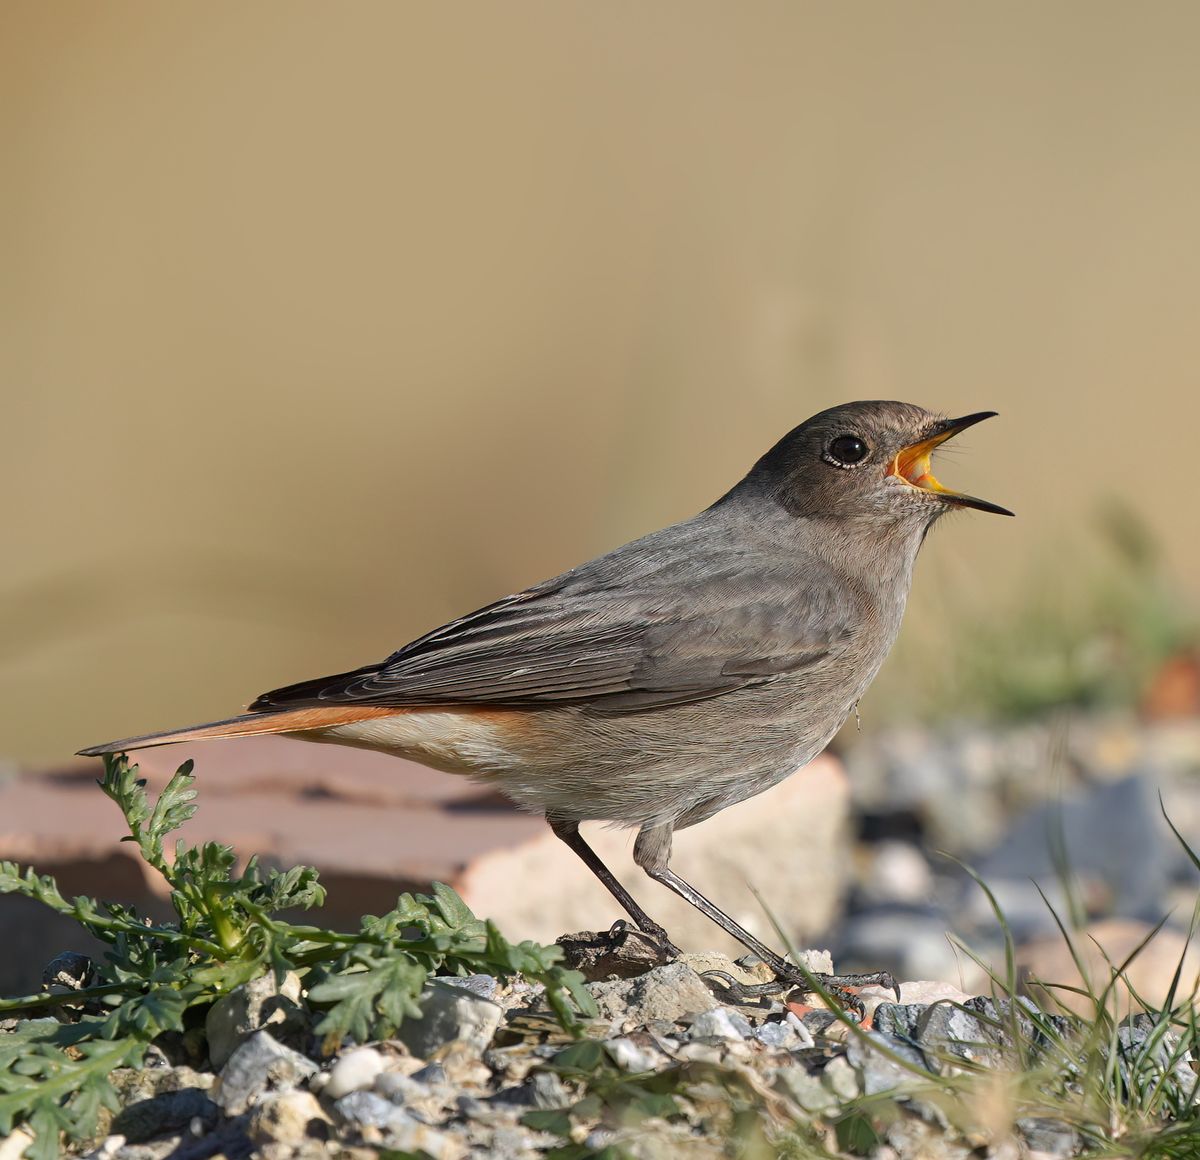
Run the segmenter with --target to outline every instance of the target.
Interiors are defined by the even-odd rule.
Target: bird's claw
[[[726,972],[714,969],[702,972],[701,977],[705,979],[716,979],[723,990],[735,1001],[741,1003],[748,1003],[765,996],[779,994],[782,990],[794,988],[791,981],[778,979],[763,983],[755,984],[743,983]]]
[[[812,973],[807,976],[790,964],[784,964],[784,969],[778,970],[774,981],[758,984],[746,984],[723,971],[711,970],[702,973],[702,977],[716,980],[729,997],[738,1002],[751,1002],[765,996],[799,992],[805,995],[813,994],[819,988],[835,999],[843,1008],[856,1014],[861,1018],[865,1010],[862,1000],[851,988],[869,985],[880,985],[892,991],[900,1002],[900,990],[892,975],[886,971],[843,975]]]
[[[677,958],[681,952],[670,940],[665,929],[657,924],[647,923],[632,926],[626,919],[618,918],[605,934],[614,949],[624,944],[626,940],[632,936],[637,936],[653,944],[668,959]]]

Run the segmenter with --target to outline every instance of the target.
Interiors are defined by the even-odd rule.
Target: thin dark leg
[[[659,941],[667,954],[678,955],[679,951],[670,940],[664,928],[652,920],[599,858],[579,833],[578,823],[562,821],[546,818],[555,835],[567,845],[586,865],[632,918],[639,929]]]
[[[695,907],[739,942],[750,950],[773,970],[777,976],[807,990],[812,989],[798,969],[746,930],[693,887],[666,866],[658,867],[646,866],[646,872],[650,877],[666,886]],[[834,989],[876,983],[895,989],[895,982],[887,971],[860,975],[814,975],[826,986]]]

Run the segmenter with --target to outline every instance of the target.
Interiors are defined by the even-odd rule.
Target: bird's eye
[[[859,437],[852,435],[840,435],[830,442],[827,449],[827,457],[837,466],[848,467],[860,463],[867,455],[869,451],[868,445]]]

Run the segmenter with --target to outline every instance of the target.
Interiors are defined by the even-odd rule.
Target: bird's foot
[[[633,926],[626,919],[617,919],[605,934],[614,949],[626,946],[631,938],[636,938],[656,949],[664,959],[669,961],[678,957],[681,952],[671,941],[664,928],[651,921],[643,921]]]
[[[729,999],[742,1004],[751,1004],[763,997],[777,995],[786,990],[794,990],[794,985],[791,981],[778,979],[768,982],[752,984],[744,983],[726,972],[719,970],[708,970],[701,973],[701,977],[706,980],[715,980]]]
[[[898,1003],[900,999],[900,989],[891,973],[885,971],[845,974],[812,973],[807,976],[787,963],[789,969],[781,975],[793,982],[796,988],[806,995],[823,992],[838,1003],[843,1010],[856,1016],[861,1020],[865,1012],[865,1006],[854,988],[872,985],[877,985],[893,991]]]
[[[870,985],[880,985],[893,991],[899,1002],[901,992],[892,975],[885,971],[857,974],[828,974],[812,972],[807,975],[792,964],[782,962],[776,966],[776,978],[769,982],[758,984],[746,984],[721,971],[705,971],[703,977],[717,979],[729,997],[737,1002],[751,1003],[765,996],[799,992],[805,995],[817,993],[818,987],[839,1003],[843,1009],[861,1016],[865,1010],[862,1000],[851,988]]]

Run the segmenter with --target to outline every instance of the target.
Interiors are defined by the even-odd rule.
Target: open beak
[[[902,449],[888,465],[887,473],[918,489],[935,494],[943,501],[955,505],[1008,516],[1015,514],[1007,509],[984,500],[945,488],[934,476],[931,469],[931,455],[936,448],[970,426],[996,415],[996,412],[978,412],[957,419],[944,421],[936,426],[932,434],[919,442]]]

